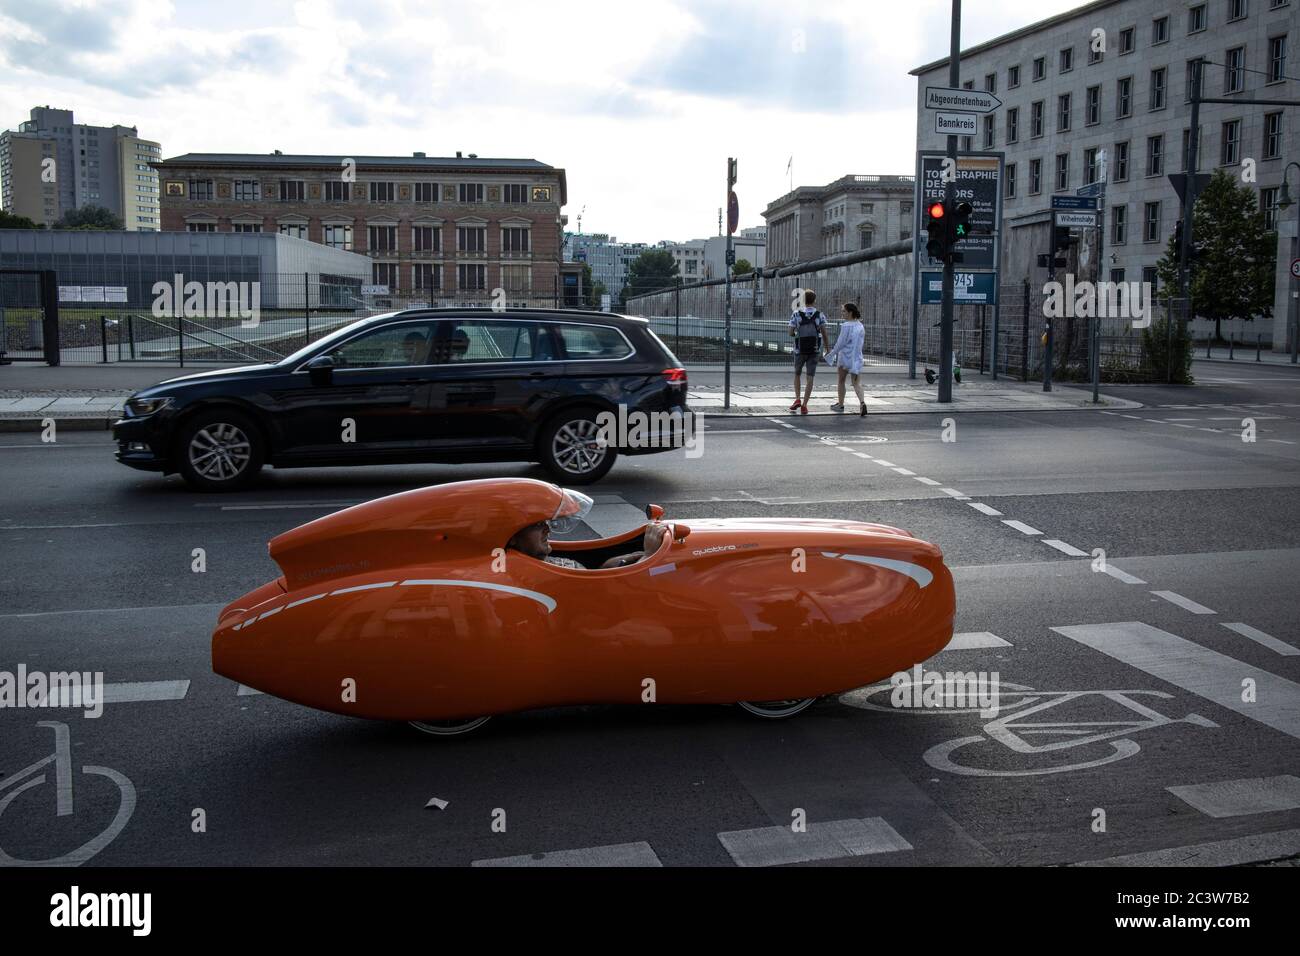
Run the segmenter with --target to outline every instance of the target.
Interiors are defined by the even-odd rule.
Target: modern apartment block
[[[1278,216],[1277,204],[1287,161],[1300,160],[1300,120],[1294,107],[1251,105],[1249,99],[1300,99],[1300,71],[1294,54],[1300,41],[1300,0],[1099,0],[964,50],[959,74],[963,87],[991,91],[1004,102],[998,110],[981,118],[979,135],[959,140],[962,149],[1003,151],[1006,159],[1001,281],[1041,283],[1047,275],[1035,265],[1037,253],[1047,252],[1050,197],[1099,181],[1103,151],[1106,159],[1105,226],[1101,256],[1103,279],[1155,281],[1155,268],[1182,213],[1168,174],[1186,172],[1190,129],[1191,60],[1204,57],[1202,91],[1205,96],[1241,99],[1232,105],[1202,104],[1198,134],[1198,172],[1222,169],[1253,186],[1271,224],[1279,230],[1276,295],[1272,324],[1225,323],[1224,331],[1253,339],[1260,331],[1280,349],[1286,341],[1288,265],[1296,250],[1294,215]],[[934,112],[923,108],[926,86],[949,86],[947,59],[914,69],[918,84],[918,148],[943,149],[946,137],[934,133]],[[1193,332],[1202,335],[1213,325],[1199,322]],[[1292,195],[1300,188],[1300,177],[1292,176]]]
[[[191,153],[154,163],[162,178],[162,229],[195,232],[279,232],[368,256],[372,262],[372,284],[419,296],[476,296],[501,287],[512,302],[560,295],[566,172],[533,159],[481,158],[475,155],[447,157],[284,155],[277,151],[271,154]]]
[[[35,107],[17,130],[0,133],[0,201],[5,211],[30,218],[48,227],[68,211],[89,205],[104,206],[120,216],[127,231],[156,231],[159,227],[158,181],[151,164],[161,156],[159,144],[139,138],[137,128],[124,126],[100,127],[75,123],[72,111],[44,107]]]
[[[766,266],[780,266],[912,238],[914,177],[909,175],[846,175],[823,187],[799,187],[769,204],[763,214],[766,221]]]
[[[591,269],[593,282],[601,282],[611,296],[618,297],[627,281],[627,270],[642,252],[655,247],[646,243],[620,243],[615,236],[601,233],[570,234],[564,236],[564,247],[565,259],[588,265]]]

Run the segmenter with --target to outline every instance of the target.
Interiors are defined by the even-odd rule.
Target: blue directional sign
[[[1059,209],[1074,210],[1096,210],[1098,206],[1098,198],[1093,196],[1052,195],[1051,200],[1051,208],[1055,210]]]

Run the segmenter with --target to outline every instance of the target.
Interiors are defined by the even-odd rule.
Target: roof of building
[[[450,157],[341,155],[217,153],[188,153],[161,161],[160,165],[249,166],[312,166],[337,167],[350,160],[360,167],[364,166],[397,168],[410,167],[497,168],[551,170],[556,168],[531,158]]]
[[[1124,2],[1124,0],[1092,0],[1094,1],[1030,24],[990,40],[962,50],[961,58],[972,56],[1070,20]],[[918,76],[949,64],[949,57],[945,57],[911,70],[910,75]]]

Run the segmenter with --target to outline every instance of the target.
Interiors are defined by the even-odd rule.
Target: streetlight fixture
[[[1300,295],[1297,291],[1297,278],[1293,273],[1290,278],[1291,292],[1288,303],[1288,314],[1291,338],[1291,363],[1296,365],[1300,338],[1300,304],[1296,301]],[[1300,204],[1291,198],[1287,175],[1293,166],[1300,175],[1300,163],[1289,162],[1284,171],[1280,197],[1276,207],[1281,211],[1285,211],[1293,205],[1297,205],[1296,236],[1297,247],[1293,260],[1300,257]]]

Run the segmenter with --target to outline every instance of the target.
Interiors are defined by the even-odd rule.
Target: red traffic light
[[[945,215],[946,211],[942,202],[934,202],[928,208],[928,214],[930,219],[942,219]]]

